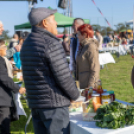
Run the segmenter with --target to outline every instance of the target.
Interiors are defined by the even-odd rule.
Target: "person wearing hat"
[[[20,53],[21,62],[22,66],[23,76],[25,84],[29,108],[31,108],[32,114],[32,118],[35,134],[69,134],[69,113],[68,108],[72,100],[76,100],[79,96],[80,93],[76,87],[75,82],[70,73],[68,65],[63,47],[59,41],[61,41],[56,37],[57,33],[57,24],[55,20],[54,14],[58,11],[45,8],[33,8],[29,14],[29,20],[32,27],[32,31],[29,35],[27,39],[25,40]]]

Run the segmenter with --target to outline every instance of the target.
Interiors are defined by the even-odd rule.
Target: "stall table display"
[[[103,46],[102,51],[106,52],[109,51],[113,51],[117,52],[121,55],[126,55],[128,50],[129,51],[130,51],[130,47],[134,45],[131,44],[127,44],[129,45],[121,45],[113,47],[104,47]]]
[[[129,134],[133,134],[134,132],[134,105],[122,101],[116,100],[115,101],[116,93],[115,95],[114,91],[106,91],[108,90],[102,88],[102,84],[101,80],[97,80],[99,81],[95,83],[94,88],[90,87],[83,90],[82,89],[81,95],[85,97],[85,101],[83,101],[82,106],[82,111],[78,111],[70,112],[70,134],[124,134],[128,133]]]
[[[87,121],[83,121],[82,112],[76,112],[74,113],[70,113],[70,134],[133,134],[134,132],[134,125],[124,127],[124,128],[113,129],[101,128],[96,126],[96,122],[94,121],[89,122]],[[132,105],[132,104],[118,100],[115,100],[123,104],[128,105]]]

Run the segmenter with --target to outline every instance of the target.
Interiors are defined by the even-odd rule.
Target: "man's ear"
[[[47,22],[47,20],[45,18],[42,22],[43,27],[46,28],[48,27]]]

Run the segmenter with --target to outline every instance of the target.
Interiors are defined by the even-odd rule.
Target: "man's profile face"
[[[72,26],[74,30],[75,34],[76,32],[77,34],[78,28],[80,25],[78,25],[77,21],[74,21],[73,26]]]
[[[57,23],[55,19],[55,17],[56,16],[52,15],[47,19],[47,30],[51,33],[55,35],[57,35],[58,34],[57,29]]]
[[[4,24],[0,23],[0,34],[1,36],[4,30],[3,25]]]

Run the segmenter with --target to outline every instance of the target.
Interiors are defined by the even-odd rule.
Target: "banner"
[[[111,26],[107,19],[106,19],[101,11],[97,6],[94,0],[92,0],[92,1],[96,7],[97,9],[104,18],[108,25],[111,27]]]

